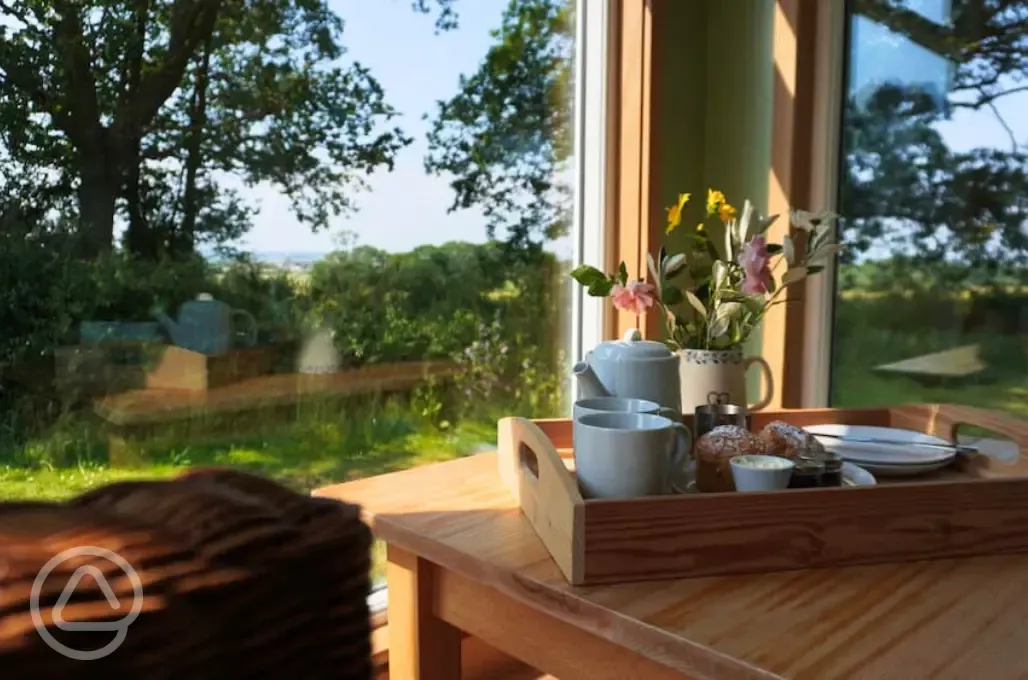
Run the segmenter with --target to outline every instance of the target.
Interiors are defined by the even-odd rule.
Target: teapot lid
[[[611,341],[600,343],[594,351],[597,359],[618,360],[651,359],[667,358],[673,355],[664,343],[650,340],[643,340],[640,331],[636,329],[629,329],[621,340]]]

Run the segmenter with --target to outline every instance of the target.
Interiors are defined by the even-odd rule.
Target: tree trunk
[[[203,158],[202,147],[206,121],[207,94],[212,43],[208,40],[200,63],[197,67],[193,96],[190,109],[190,133],[187,145],[186,176],[183,201],[184,207],[184,214],[175,249],[184,255],[192,253],[195,247],[197,218],[199,209],[197,181]]]
[[[125,239],[125,245],[129,252],[143,259],[155,260],[159,257],[160,246],[158,236],[148,223],[142,203],[141,190],[142,161],[141,154],[142,137],[141,130],[134,128],[126,144],[126,161],[127,173],[124,191],[129,222]],[[128,74],[125,101],[137,95],[142,78],[142,68],[145,46],[149,0],[139,0],[135,10],[135,28],[127,63]]]
[[[80,228],[78,238],[78,255],[84,258],[92,258],[111,252],[113,245],[115,208],[120,186],[120,173],[116,164],[108,151],[99,149],[94,153],[80,153],[80,184],[78,190],[78,199],[80,219]]]

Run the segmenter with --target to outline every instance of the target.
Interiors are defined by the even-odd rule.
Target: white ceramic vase
[[[774,391],[774,387],[770,367],[762,357],[744,357],[741,346],[722,350],[702,350],[688,349],[678,350],[682,413],[691,414],[697,406],[715,403],[745,405],[752,411],[759,410],[770,404]],[[747,404],[746,371],[754,364],[759,365],[764,375],[765,394],[754,404]]]

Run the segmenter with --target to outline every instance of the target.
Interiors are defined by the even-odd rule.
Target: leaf
[[[754,209],[752,203],[746,198],[743,208],[742,213],[736,224],[736,242],[740,244],[748,242],[750,235],[750,228],[754,215]]]
[[[766,249],[769,255],[775,255],[782,254],[783,250],[783,246],[778,244],[767,244]]]
[[[793,210],[790,215],[792,226],[808,232],[814,229],[816,214],[803,210]]]
[[[647,265],[652,278],[659,290],[660,286],[661,276],[651,253],[647,253]]]
[[[722,318],[720,319],[716,319],[711,325],[709,333],[710,337],[715,339],[725,334],[730,326],[730,319],[726,318]]]
[[[685,253],[679,253],[667,259],[664,263],[664,271],[665,277],[670,278],[676,274],[684,270],[684,267],[687,263]]]
[[[721,261],[714,261],[712,268],[712,277],[715,288],[722,288],[728,274],[728,269],[725,263]]]
[[[717,221],[712,221],[705,231],[708,235],[708,246],[711,250],[712,259],[727,261],[731,259],[730,233],[729,226]]]
[[[701,317],[705,318],[707,314],[706,308],[697,296],[691,291],[687,291],[683,292],[686,299],[692,307]]]
[[[604,278],[593,281],[589,286],[588,284],[587,292],[590,296],[597,297],[604,297],[610,294],[613,287],[613,283],[610,279]]]
[[[759,315],[764,310],[765,304],[765,299],[761,296],[744,296],[743,303],[752,314]]]
[[[569,275],[579,283],[588,287],[595,281],[600,280],[606,280],[607,276],[599,270],[589,265],[583,265],[574,269]]]
[[[755,235],[760,235],[765,234],[769,227],[777,221],[779,215],[775,214],[764,218],[758,221],[757,227]]]
[[[677,288],[673,287],[669,287],[663,290],[662,301],[665,305],[674,305],[680,303],[684,298],[683,293]]]
[[[783,240],[782,248],[786,262],[791,267],[795,261],[795,247],[793,241],[789,235],[785,233]]]
[[[622,285],[626,285],[628,280],[628,275],[627,268],[624,262],[620,262],[619,271],[620,282]]]
[[[809,272],[806,266],[791,267],[782,277],[782,285],[785,286],[795,283],[805,278]]]
[[[824,270],[824,266],[816,265],[811,266],[807,266],[807,271],[808,275],[813,275],[819,273]]]
[[[737,315],[741,315],[745,310],[744,305],[740,302],[723,302],[715,309],[715,321],[726,319],[730,320]]]
[[[734,343],[731,336],[727,334],[728,330],[727,328],[725,333],[717,337],[711,342],[710,349],[723,349],[731,347]]]
[[[841,252],[844,248],[843,244],[831,243],[827,243],[820,246],[812,253],[808,259],[809,262],[820,262],[834,257],[837,253]]]

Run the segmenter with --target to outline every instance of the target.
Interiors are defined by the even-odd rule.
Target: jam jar
[[[843,485],[843,476],[842,472],[843,462],[842,458],[836,453],[827,452],[820,457],[823,463],[823,471],[818,485],[825,487],[838,487]]]
[[[794,460],[794,468],[788,488],[792,489],[813,488],[821,486],[821,479],[825,470],[825,465],[823,460],[815,454],[801,453]]]

